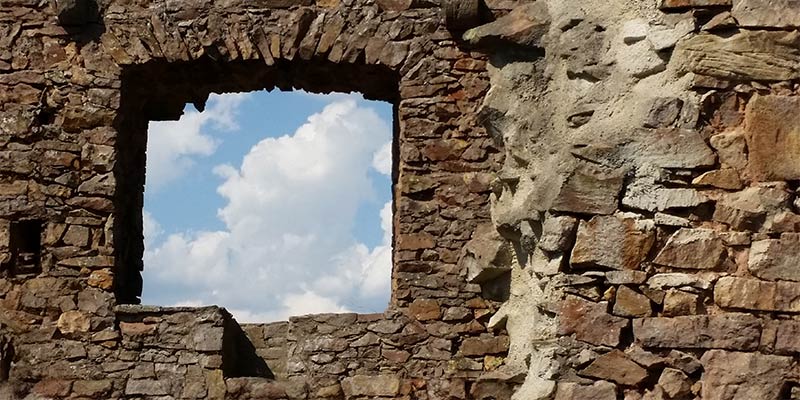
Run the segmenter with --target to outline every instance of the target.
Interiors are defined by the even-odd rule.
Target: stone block
[[[647,370],[642,367],[631,360],[622,352],[616,349],[598,357],[587,367],[578,373],[581,375],[610,381],[627,386],[635,386],[647,379],[648,375]]]
[[[658,386],[668,395],[670,399],[680,398],[689,395],[691,391],[692,384],[687,375],[683,372],[679,370],[671,368],[665,368],[658,380]]]
[[[205,352],[218,352],[222,350],[223,342],[224,328],[220,327],[200,326],[195,331],[193,335],[192,342],[195,350]]]
[[[679,290],[672,289],[667,291],[664,299],[663,310],[663,316],[675,316],[700,314],[701,306],[699,295]]]
[[[556,393],[555,400],[617,400],[617,387],[613,383],[606,381],[597,381],[590,385],[584,385],[572,382],[562,382],[558,384]]]
[[[800,106],[800,98],[792,96],[756,95],[749,102],[746,109],[745,118],[746,136],[749,153],[748,173],[751,178],[760,181],[800,180],[800,128],[800,113],[795,112]]]
[[[561,252],[566,251],[571,247],[578,224],[578,220],[570,216],[562,216],[548,215],[542,225],[542,231],[541,236],[538,242],[538,247],[544,251],[553,252]]]
[[[400,381],[398,377],[393,375],[386,375],[370,376],[359,375],[345,378],[341,381],[341,385],[346,397],[351,398],[360,396],[379,397],[377,396],[389,397],[398,395],[400,388]]]
[[[616,347],[619,343],[622,330],[628,326],[628,320],[608,314],[608,304],[587,301],[575,296],[568,296],[562,303],[560,307],[558,334],[563,335],[575,334],[578,340],[600,346]]]
[[[576,241],[571,257],[571,265],[576,268],[602,267],[620,270],[627,269],[638,269],[640,263],[644,260],[651,248],[655,239],[655,231],[653,222],[627,217],[622,214],[611,216],[597,216],[586,222],[582,221],[579,225]]]
[[[622,188],[625,170],[610,170],[589,166],[581,165],[575,169],[562,185],[558,194],[550,208],[556,211],[586,214],[612,214],[617,208],[618,204],[617,199]]]
[[[469,282],[480,283],[492,280],[510,271],[513,258],[513,250],[510,242],[500,236],[495,227],[491,224],[479,226],[473,234],[473,238],[467,243],[464,249],[464,253],[459,261],[460,266],[467,271],[467,278]]]
[[[739,26],[747,27],[774,28],[793,28],[800,27],[800,4],[791,0],[733,0],[733,7],[731,13],[736,20]]]
[[[635,339],[642,346],[648,348],[727,349],[740,350],[757,350],[762,327],[761,320],[749,314],[733,313],[728,314],[710,315],[685,316],[670,318],[661,317],[637,319],[633,323],[633,331]]]
[[[166,381],[151,379],[128,379],[125,389],[125,394],[133,396],[135,395],[154,396],[165,396],[170,394],[170,384]]]
[[[660,9],[664,10],[668,10],[689,8],[698,7],[698,8],[720,6],[730,6],[732,0],[662,0],[660,5]]]
[[[706,229],[695,229],[683,228],[672,235],[665,246],[655,258],[654,263],[682,269],[692,269],[711,270],[715,269],[721,264],[727,253],[724,243],[714,230]]]
[[[717,281],[714,290],[714,302],[721,307],[749,310],[768,311],[776,311],[794,313],[800,313],[800,283],[780,281],[776,282],[770,282],[747,278],[733,277],[723,277]]]
[[[420,321],[438,320],[441,316],[441,308],[436,300],[430,299],[417,299],[412,302],[409,307],[409,312],[412,317]]]
[[[113,382],[110,380],[82,380],[74,382],[72,389],[72,394],[79,396],[83,396],[91,398],[101,398],[109,393],[113,387]]]
[[[720,36],[708,34],[701,34],[682,41],[678,44],[671,60],[683,71],[731,80],[779,81],[797,79],[800,75],[800,50],[797,45],[800,35],[796,32],[742,30],[730,36]],[[762,56],[769,53],[769,57]]]
[[[776,230],[776,222],[781,213],[789,209],[790,194],[784,184],[770,184],[747,188],[741,191],[726,194],[718,200],[712,220],[729,224],[733,229],[741,231],[755,231],[770,232]]]
[[[517,7],[510,13],[490,23],[466,31],[463,35],[463,39],[474,45],[483,46],[490,46],[505,43],[510,43],[525,46],[540,47],[542,38],[548,31],[550,24],[550,17],[547,7],[540,3],[532,3]],[[470,0],[463,3],[475,3]],[[453,0],[448,3],[458,3]]]
[[[641,294],[626,286],[620,286],[616,293],[616,296],[613,309],[613,314],[625,317],[646,317],[652,315],[652,308],[649,298],[642,294]]]
[[[57,326],[60,332],[65,334],[82,333],[89,332],[91,325],[90,317],[85,313],[78,311],[67,311],[60,316],[57,322]]]
[[[776,332],[775,351],[781,354],[785,354],[800,353],[800,321],[792,320],[782,320],[780,321],[776,321]]]
[[[759,278],[772,281],[781,280],[800,282],[800,234],[783,234],[779,240],[774,239],[770,239],[753,242],[749,253],[748,268],[753,275]]]
[[[712,350],[705,353],[701,359],[705,371],[702,381],[702,389],[700,395],[701,399],[730,400],[775,399],[779,398],[793,361],[791,357],[785,357],[755,353],[730,352],[719,350]]]
[[[713,166],[716,162],[716,155],[701,136],[694,129],[672,128],[662,128],[658,129],[640,129],[633,135],[631,143],[624,148],[623,152],[633,165],[650,165],[662,168],[686,168],[690,169]]]
[[[489,354],[500,354],[508,351],[509,343],[509,336],[500,336],[498,337],[487,337],[467,338],[463,340],[459,349],[460,353],[465,356],[481,356]]]

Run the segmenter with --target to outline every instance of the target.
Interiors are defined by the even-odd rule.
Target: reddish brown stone
[[[618,350],[613,350],[599,357],[586,368],[580,372],[580,375],[612,381],[622,385],[631,386],[636,386],[645,380],[649,376],[646,370],[631,360],[622,352]]]
[[[682,269],[715,269],[720,265],[727,254],[726,248],[723,241],[715,231],[708,229],[688,229],[684,228],[675,233],[670,239],[655,259],[654,263]]]
[[[630,317],[645,317],[652,314],[652,309],[649,298],[637,292],[626,286],[620,286],[616,293],[613,311],[615,315]]]
[[[751,178],[760,181],[800,180],[800,131],[793,128],[800,124],[800,115],[796,111],[800,105],[800,98],[792,96],[765,96],[755,95],[748,104],[746,114],[746,137],[748,145],[749,155],[748,172]]]
[[[481,356],[489,354],[500,354],[508,351],[509,339],[507,336],[501,336],[499,337],[489,337],[467,338],[463,340],[459,349],[462,355],[469,356]]]
[[[731,6],[733,0],[662,0],[660,7],[663,10],[668,10],[684,8],[698,7],[721,6]]]
[[[727,314],[688,316],[669,318],[648,318],[633,320],[633,331],[636,341],[644,347],[659,348],[684,348],[707,349],[711,348],[741,350],[756,350],[758,347],[762,324],[761,320],[749,314],[731,313]]]
[[[597,266],[615,269],[637,269],[649,252],[655,239],[654,225],[650,222],[626,217],[622,215],[598,216],[587,222],[581,221],[578,230],[576,242],[571,254],[571,265],[575,268],[584,268]]]
[[[73,393],[78,396],[84,396],[92,398],[99,398],[108,394],[111,390],[113,386],[113,381],[109,380],[82,380],[80,381],[76,381],[73,386]]]
[[[800,321],[794,320],[785,320],[776,322],[775,351],[781,354],[789,354],[800,353]]]
[[[738,309],[800,313],[800,283],[792,282],[770,282],[753,279],[734,277],[725,277],[718,280],[714,289],[714,299],[716,304],[722,307]]]
[[[436,320],[441,317],[441,308],[436,300],[424,299],[417,299],[409,305],[409,314],[414,318],[420,321]]]
[[[608,314],[608,303],[595,303],[587,301],[575,296],[568,296],[562,303],[560,308],[558,334],[563,335],[575,334],[577,339],[591,344],[614,347],[619,344],[622,329],[628,326],[628,320]]]
[[[792,358],[754,353],[730,352],[719,350],[712,350],[705,353],[701,359],[705,371],[702,380],[702,390],[700,394],[702,399],[742,400],[747,399],[778,399],[784,386],[784,382],[791,370]]]
[[[624,170],[608,170],[587,166],[582,166],[575,169],[561,187],[560,191],[551,207],[557,211],[591,214],[612,214],[617,208],[617,200],[623,184]]]
[[[397,250],[409,250],[430,249],[436,246],[435,238],[431,235],[426,233],[417,233],[415,234],[409,234],[399,235],[397,242]]]
[[[45,379],[35,384],[33,388],[33,392],[41,396],[50,398],[51,397],[64,397],[70,394],[72,382],[66,380],[52,379]]]
[[[559,383],[556,391],[555,400],[617,400],[617,387],[612,383],[605,381],[598,381],[591,385],[585,385],[569,382]]]

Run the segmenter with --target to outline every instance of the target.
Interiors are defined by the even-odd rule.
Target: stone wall
[[[800,372],[797,368],[800,284],[797,253],[800,240],[798,90],[800,47],[795,3],[761,0],[590,0],[585,2],[486,0],[477,14],[452,21],[478,2],[441,0],[67,1],[11,0],[0,6],[0,399],[369,399],[703,399],[726,400],[800,398]],[[393,298],[386,313],[302,316],[283,323],[239,326],[222,308],[170,309],[139,306],[143,245],[141,216],[147,121],[178,118],[186,102],[202,109],[209,93],[259,90],[358,91],[395,105]]]
[[[492,54],[489,72],[493,82],[482,112],[491,116],[489,128],[503,134],[506,156],[492,200],[494,226],[501,237],[489,229],[466,247],[472,249],[471,276],[477,281],[491,280],[504,270],[511,274],[511,297],[490,320],[490,327],[506,327],[512,340],[505,366],[528,376],[513,398],[600,399],[787,399],[800,397],[794,329],[797,325],[798,271],[796,238],[800,221],[797,198],[798,122],[796,112],[798,41],[794,16],[800,8],[787,2],[741,0],[657,2],[613,1],[583,5],[548,3],[517,10],[502,23],[469,31],[465,36]],[[540,21],[547,12],[550,26],[523,40],[507,27],[511,21]],[[540,50],[537,58],[519,58],[519,47],[498,46],[486,39],[499,37]]]
[[[467,339],[490,343],[500,359],[507,350],[485,326],[499,299],[484,296],[479,285],[467,282],[458,263],[462,248],[478,224],[490,221],[489,196],[492,172],[498,169],[503,153],[479,121],[477,110],[489,86],[485,55],[461,46],[461,40],[446,28],[441,7],[433,2],[389,1],[99,1],[21,1],[0,3],[0,247],[2,262],[0,285],[3,397],[96,398],[246,398],[393,397],[437,398],[451,392],[461,398],[487,384],[506,386],[498,377],[486,376],[500,361],[470,353],[461,364],[452,362]],[[314,92],[360,91],[367,97],[395,104],[394,259],[392,304],[384,316],[320,316],[296,319],[283,326],[239,326],[222,311],[136,308],[142,287],[142,197],[145,175],[147,121],[178,118],[187,102],[202,110],[209,93],[250,91],[303,89]],[[221,350],[199,349],[179,340],[182,331],[189,335],[198,320],[211,335],[223,334]],[[166,378],[141,376],[137,370],[155,362],[164,368],[178,358]],[[101,393],[89,394],[79,390],[84,380],[109,380]],[[515,2],[499,2],[486,11],[485,18],[506,13]],[[351,318],[359,321],[348,334],[330,329]],[[103,368],[117,361],[133,363],[111,376]],[[360,350],[357,341],[371,332],[381,339]],[[163,329],[129,338],[125,329],[149,329],[164,325]],[[352,353],[330,350],[325,343],[348,347]],[[210,356],[222,356],[221,365],[204,364]],[[374,385],[372,376],[386,380],[391,388]]]

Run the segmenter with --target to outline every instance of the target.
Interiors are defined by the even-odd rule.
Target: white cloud
[[[151,122],[149,127],[147,149],[147,188],[157,190],[183,176],[194,165],[196,157],[209,156],[214,152],[218,144],[215,138],[204,132],[211,126],[224,131],[233,131],[239,128],[235,121],[237,107],[247,98],[247,94],[218,95],[213,94],[209,97],[208,106],[205,112],[189,111],[178,121]]]
[[[149,212],[143,210],[143,233],[145,240],[145,248],[148,249],[152,248],[153,246],[163,233],[163,230],[161,226]]]
[[[392,170],[392,140],[386,143],[374,154],[372,163],[373,167],[379,172],[387,176],[391,176]]]
[[[314,115],[292,135],[265,139],[252,147],[239,166],[225,165],[216,167],[214,172],[224,180],[216,191],[227,201],[217,214],[226,227],[219,231],[187,232],[169,235],[156,247],[148,247],[145,256],[145,301],[160,304],[217,304],[227,307],[241,321],[259,321],[284,319],[291,315],[368,309],[372,311],[385,309],[390,289],[392,205],[388,202],[380,212],[384,232],[381,244],[372,249],[354,239],[352,232],[359,207],[375,198],[373,183],[369,176],[371,167],[383,173],[391,173],[391,150],[387,167],[386,155],[378,156],[391,138],[391,127],[370,109],[359,107],[354,100],[336,100]]]

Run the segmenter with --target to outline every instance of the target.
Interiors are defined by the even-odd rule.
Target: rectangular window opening
[[[146,170],[143,215],[144,257],[142,303],[164,306],[194,306],[217,305],[227,308],[239,323],[261,323],[284,320],[291,316],[328,313],[378,313],[386,310],[391,294],[394,151],[396,128],[393,104],[366,100],[359,94],[320,95],[301,91],[287,92],[254,92],[211,96],[201,111],[188,104],[179,121],[150,122],[146,145]]]
[[[41,273],[41,239],[43,224],[41,220],[24,220],[11,222],[10,231],[11,269],[12,275],[29,275]]]

